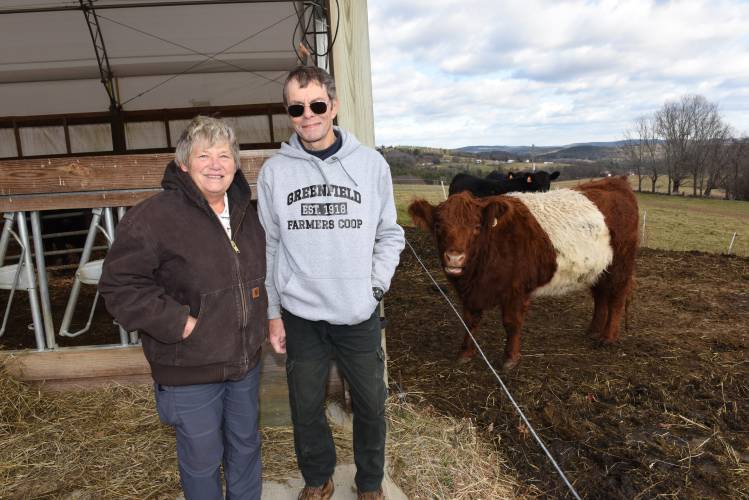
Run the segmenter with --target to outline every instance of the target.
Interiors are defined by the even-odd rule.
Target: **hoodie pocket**
[[[370,277],[341,279],[311,278],[296,274],[290,280],[283,294],[282,305],[294,314],[313,321],[322,320],[335,324],[357,324],[369,318],[377,304],[371,289],[371,281]]]
[[[197,318],[197,322],[190,336],[177,344],[175,366],[200,366],[225,362],[237,359],[242,351],[240,330],[241,320],[241,300],[238,286],[212,292],[201,295],[200,311]]]

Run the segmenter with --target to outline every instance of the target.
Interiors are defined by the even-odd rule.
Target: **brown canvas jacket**
[[[167,166],[162,183],[164,191],[130,209],[117,227],[115,240],[105,259],[99,289],[111,314],[128,331],[139,330],[144,351],[157,384],[180,385],[218,382],[240,378],[258,362],[267,327],[267,296],[264,285],[266,269],[264,233],[251,202],[250,187],[239,169],[228,191],[232,240],[228,238],[221,223],[189,176],[172,162]],[[189,314],[197,318],[196,326],[187,340],[180,338]]]

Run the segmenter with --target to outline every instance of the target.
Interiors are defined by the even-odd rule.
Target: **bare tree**
[[[622,149],[627,159],[632,166],[638,178],[638,192],[642,192],[642,185],[645,167],[644,166],[644,148],[641,142],[638,131],[638,126],[641,120],[645,120],[645,117],[641,117],[636,121],[634,130],[628,130],[624,132],[624,136],[625,140]]]
[[[704,146],[707,151],[707,157],[706,168],[700,182],[700,187],[701,195],[705,197],[710,197],[713,189],[721,187],[726,185],[726,180],[733,156],[739,152],[735,144],[736,140],[732,138],[732,132],[730,126],[723,126],[722,131],[718,131],[715,137]]]
[[[729,131],[718,111],[718,107],[700,95],[686,95],[678,102],[667,102],[655,115],[655,125],[656,133],[663,141],[666,165],[669,177],[669,192],[678,193],[686,177],[691,177],[693,188],[693,194],[697,195],[702,186],[708,164],[715,155],[715,148],[720,146],[729,136]]]
[[[749,137],[745,136],[741,138],[731,140],[727,148],[728,151],[726,155],[727,163],[721,183],[725,191],[725,199],[749,200]]]
[[[651,118],[643,116],[636,119],[632,130],[625,131],[625,142],[623,148],[625,154],[634,167],[638,178],[638,191],[642,191],[642,183],[644,177],[648,177],[651,182],[651,191],[656,193],[656,185],[660,172],[660,156],[662,156],[659,146],[655,128],[655,121]]]
[[[678,103],[672,102],[667,102],[655,115],[656,130],[657,136],[663,140],[664,148],[664,157],[667,175],[668,175],[668,193],[674,192],[678,193],[681,182],[683,176],[682,171],[687,139],[685,131],[686,129],[684,117],[680,112],[680,107]]]

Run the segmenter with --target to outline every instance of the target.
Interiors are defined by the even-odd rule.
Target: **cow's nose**
[[[446,264],[447,266],[452,267],[463,267],[465,260],[465,254],[460,252],[448,251],[444,253]]]

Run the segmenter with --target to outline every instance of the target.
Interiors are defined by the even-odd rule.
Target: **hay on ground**
[[[173,429],[159,422],[151,386],[117,386],[90,391],[44,392],[11,378],[0,367],[0,498],[119,498],[123,499],[174,498],[180,493]],[[389,432],[388,457],[392,476],[410,498],[511,498],[517,485],[509,476],[504,461],[491,446],[486,444],[469,421],[439,417],[430,412],[390,401],[388,405]],[[290,427],[261,428],[263,440],[263,478],[281,481],[298,475],[293,446],[293,433]],[[333,427],[339,463],[353,463],[350,431]]]

